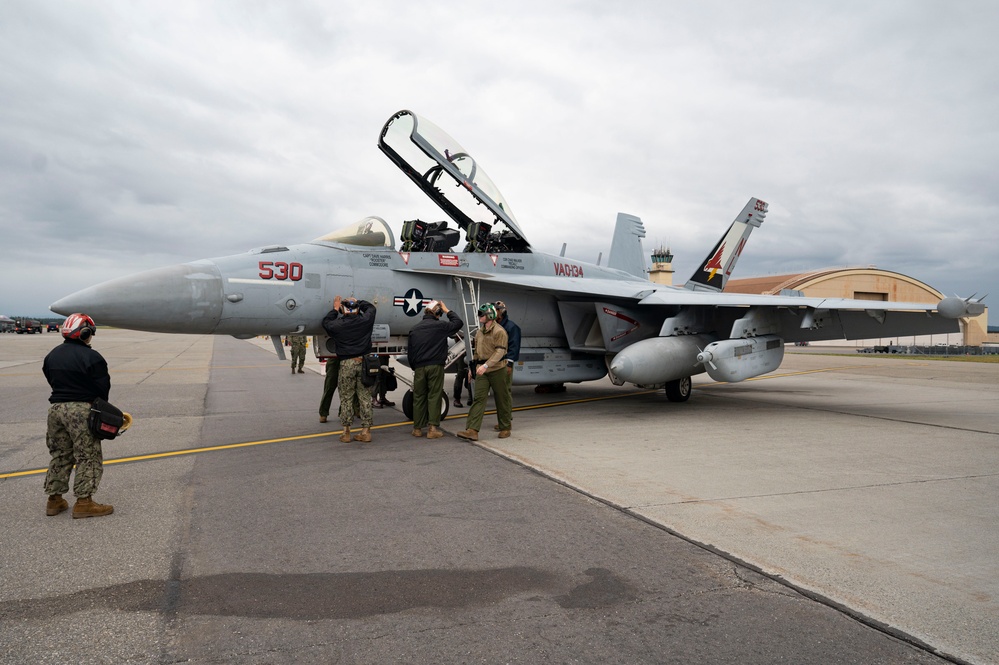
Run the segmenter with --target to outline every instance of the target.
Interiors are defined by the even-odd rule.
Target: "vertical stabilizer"
[[[641,241],[647,234],[640,218],[623,213],[618,213],[612,244],[608,258],[607,267],[621,270],[646,280],[645,261]]]
[[[760,226],[765,218],[768,207],[768,203],[756,198],[751,198],[724,235],[684,286],[689,290],[719,292],[723,290],[753,228]]]

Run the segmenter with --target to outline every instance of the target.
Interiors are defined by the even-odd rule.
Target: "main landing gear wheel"
[[[692,391],[692,382],[690,377],[684,377],[680,379],[665,383],[665,394],[669,401],[674,402],[684,402],[689,399]]]
[[[414,411],[413,407],[414,403],[414,397],[412,389],[406,391],[402,400],[402,409],[404,414],[408,419],[413,420]],[[442,404],[441,409],[441,420],[447,417],[449,411],[450,403],[447,393],[442,392],[441,395]]]

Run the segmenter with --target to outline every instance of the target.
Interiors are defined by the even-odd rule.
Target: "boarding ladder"
[[[479,289],[478,280],[456,276],[454,278],[459,294],[463,321],[466,326],[462,334],[463,338],[451,345],[448,352],[445,368],[450,370],[461,357],[472,358],[472,341],[478,329],[478,303]]]

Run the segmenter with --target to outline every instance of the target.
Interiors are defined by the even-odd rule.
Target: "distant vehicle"
[[[17,318],[15,321],[15,332],[18,334],[26,333],[31,334],[42,332],[41,323],[38,321],[25,318]]]
[[[51,322],[47,324],[47,332],[58,332],[60,329],[60,324]]]

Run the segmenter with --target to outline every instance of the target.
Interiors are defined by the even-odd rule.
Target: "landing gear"
[[[402,409],[405,416],[411,420],[413,419],[414,411],[414,395],[412,389],[408,389],[404,395],[402,401]],[[442,392],[440,397],[441,401],[441,419],[445,419],[448,414],[450,403],[447,393]]]
[[[672,402],[684,402],[689,399],[692,391],[692,382],[690,377],[683,377],[683,378],[666,383],[664,388],[667,399]]]

